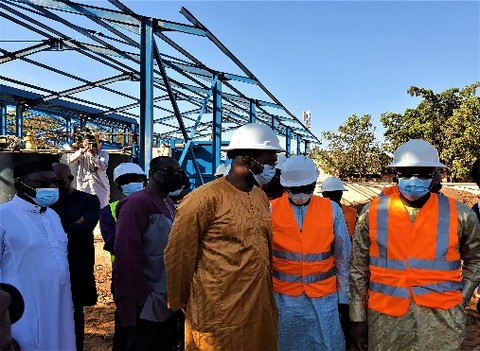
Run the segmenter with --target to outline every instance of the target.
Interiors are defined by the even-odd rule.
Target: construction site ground
[[[92,307],[85,308],[86,321],[85,334],[85,351],[102,351],[111,350],[113,337],[113,321],[114,305],[110,291],[111,275],[111,263],[109,254],[102,249],[103,243],[99,235],[97,235],[95,244],[96,256],[95,272],[99,297],[97,305]],[[475,294],[466,310],[467,329],[466,334],[466,338],[463,344],[463,350],[473,350],[480,351],[480,316],[475,309],[478,299]],[[345,198],[352,204],[360,210],[369,199],[379,193],[386,184],[354,184],[346,187],[350,190],[345,193]],[[456,199],[470,206],[478,201],[478,192],[472,184],[468,184],[465,186],[449,185],[443,187],[442,192],[445,195]]]

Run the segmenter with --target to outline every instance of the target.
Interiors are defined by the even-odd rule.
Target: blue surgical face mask
[[[425,179],[419,178],[414,176],[410,178],[399,178],[398,183],[399,190],[402,194],[407,200],[414,201],[419,199],[426,195],[430,191],[430,187],[433,179]]]
[[[178,189],[175,191],[169,192],[168,195],[170,197],[175,197],[179,195],[180,195],[181,191],[182,193],[183,187],[179,189]]]
[[[36,204],[42,207],[48,207],[52,205],[58,201],[59,197],[59,189],[57,188],[35,188],[36,196],[31,198]]]
[[[255,179],[259,185],[264,185],[271,181],[271,180],[274,176],[276,172],[275,167],[270,165],[265,164],[264,166],[263,164],[263,171],[259,174],[254,174],[250,169],[250,171]]]
[[[122,192],[125,196],[128,196],[143,189],[144,189],[144,183],[142,182],[131,182],[133,183],[128,183],[126,184],[121,186]]]
[[[288,195],[291,201],[292,202],[296,205],[298,206],[302,206],[303,205],[309,201],[313,195],[313,193],[299,193],[293,194],[295,193],[288,192]]]

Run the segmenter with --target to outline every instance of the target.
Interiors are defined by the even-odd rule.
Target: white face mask
[[[168,195],[170,197],[175,197],[179,195],[180,195],[181,191],[182,193],[183,188],[184,187],[180,188],[175,191],[169,192]]]
[[[300,193],[294,194],[290,192],[288,192],[288,195],[293,204],[300,206],[303,205],[308,202],[313,195],[313,193]]]
[[[271,181],[271,180],[275,175],[276,171],[274,166],[268,165],[263,165],[263,170],[262,172],[258,174],[254,174],[250,169],[250,171],[255,179],[259,185],[264,185]]]

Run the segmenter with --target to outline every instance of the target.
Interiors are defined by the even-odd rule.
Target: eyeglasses
[[[266,165],[273,166],[273,168],[276,164],[276,161],[270,161],[270,162],[262,160],[257,160],[257,159],[252,157],[252,161],[253,160],[258,164],[263,167]]]

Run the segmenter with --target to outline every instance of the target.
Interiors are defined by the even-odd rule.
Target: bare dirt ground
[[[95,242],[96,260],[95,272],[99,297],[98,302],[96,306],[86,308],[85,313],[86,317],[85,338],[85,351],[102,351],[111,350],[113,337],[113,318],[114,306],[110,292],[111,270],[111,263],[109,254],[102,249],[103,243],[100,238]],[[474,295],[466,311],[467,328],[465,341],[462,350],[480,351],[480,317],[475,308],[478,298]],[[467,192],[463,192],[444,188],[441,192],[445,195],[456,199],[466,204],[470,207],[479,200],[477,196]]]

